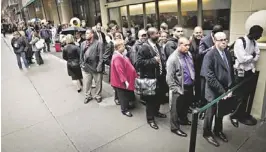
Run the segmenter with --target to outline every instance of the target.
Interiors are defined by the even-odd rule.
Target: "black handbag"
[[[136,94],[141,95],[147,96],[148,95],[154,95],[156,94],[155,89],[156,91],[157,79],[141,78],[136,78],[135,83],[135,90]]]

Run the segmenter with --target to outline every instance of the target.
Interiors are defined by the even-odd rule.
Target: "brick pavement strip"
[[[84,95],[77,93],[71,83],[71,79],[67,76],[65,63],[48,53],[43,54],[45,64],[38,67],[34,65],[27,71],[19,71],[16,64],[16,59],[14,55],[4,42],[10,43],[10,38],[1,38],[2,72],[1,78],[2,86],[2,151],[7,152],[29,152],[33,151],[40,152],[89,152],[87,151],[114,152],[126,151],[129,152],[184,152],[188,151],[189,138],[184,138],[178,137],[170,132],[169,119],[169,109],[167,104],[161,107],[161,112],[168,114],[168,119],[157,119],[160,130],[153,130],[146,124],[145,115],[145,107],[138,104],[132,112],[134,116],[131,118],[127,118],[120,113],[120,107],[115,105],[113,101],[112,89],[106,82],[103,87],[107,95],[102,104],[97,104],[94,100],[85,106],[83,102]],[[242,125],[238,128],[234,128],[230,123],[227,117],[224,120],[224,132],[228,135],[229,143],[221,143],[220,147],[216,148],[208,144],[202,137],[202,121],[199,122],[197,141],[197,152],[203,152],[208,151],[212,152],[219,151],[234,152],[238,151],[248,152],[252,150],[258,152],[265,150],[265,125],[259,128],[260,124],[258,126],[252,127]],[[183,127],[181,128],[190,135],[190,127]],[[260,144],[255,148],[254,143]]]

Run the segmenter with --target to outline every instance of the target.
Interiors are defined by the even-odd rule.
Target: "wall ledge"
[[[258,47],[263,50],[266,50],[266,43],[258,43]]]

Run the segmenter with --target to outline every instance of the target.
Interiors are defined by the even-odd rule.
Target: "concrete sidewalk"
[[[87,152],[91,151],[96,152],[118,152],[122,151],[131,152],[187,152],[189,145],[189,138],[182,138],[170,133],[169,114],[167,119],[157,119],[160,130],[152,130],[147,124],[145,118],[145,106],[139,105],[132,111],[133,117],[129,118],[122,115],[120,111],[120,107],[115,105],[113,101],[113,92],[111,87],[106,83],[103,84],[103,95],[105,98],[103,102],[99,104],[93,101],[87,104],[83,104],[84,93],[78,94],[71,82],[71,78],[67,76],[66,63],[60,59],[48,53],[43,53],[44,65],[38,67],[34,65],[27,71],[20,71],[16,64],[16,58],[9,46],[10,42],[9,38],[1,38],[2,76],[1,74],[2,90],[2,128],[1,135],[3,152]],[[251,127],[242,125],[238,128],[234,128],[227,118],[225,118],[224,131],[228,138],[230,143],[224,143],[220,141],[221,146],[217,148],[208,144],[202,136],[202,121],[200,121],[198,126],[197,147],[197,152],[204,152],[208,151],[213,152],[249,152],[253,151],[260,152],[265,152],[266,146],[266,125],[261,123],[256,126]],[[167,104],[162,106],[161,112],[168,113],[169,109]],[[190,136],[190,126],[182,127]]]

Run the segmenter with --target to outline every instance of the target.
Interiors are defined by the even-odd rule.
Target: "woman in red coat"
[[[123,53],[125,49],[124,41],[120,39],[116,39],[118,40],[115,40],[114,45],[115,50],[111,61],[111,84],[115,89],[117,93],[118,99],[121,105],[121,109],[122,113],[123,114],[129,117],[133,117],[132,116],[131,112],[128,111],[129,102],[130,98],[134,92],[135,86],[134,88],[135,79],[137,78],[137,74],[134,67],[132,65],[130,61]]]

